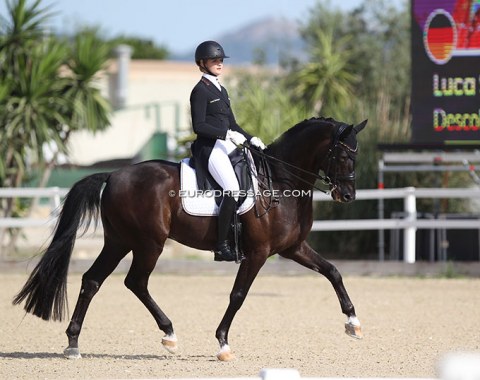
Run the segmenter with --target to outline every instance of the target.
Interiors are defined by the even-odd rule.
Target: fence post
[[[378,228],[378,261],[385,261],[385,230]],[[378,163],[378,175],[377,190],[384,190],[384,175],[383,171],[384,167],[384,162],[381,158]],[[378,219],[383,221],[384,217],[384,198],[379,197],[377,202],[378,214]]]
[[[51,215],[58,216],[60,211],[59,208],[61,205],[60,187],[52,187],[51,190],[52,190],[52,194],[50,202],[51,211]]]
[[[409,263],[415,263],[416,257],[416,227],[407,225],[404,229],[404,262]],[[417,217],[416,206],[415,187],[407,187],[404,202],[405,220],[408,222],[414,222]]]

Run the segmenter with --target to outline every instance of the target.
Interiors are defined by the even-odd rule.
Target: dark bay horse
[[[148,280],[168,238],[199,250],[213,250],[216,240],[216,217],[191,216],[184,211],[179,196],[179,164],[159,160],[145,162],[123,168],[115,172],[93,174],[77,182],[67,195],[51,242],[26,283],[14,300],[14,305],[25,301],[25,310],[45,320],[62,320],[65,313],[67,272],[78,229],[97,219],[100,210],[104,231],[104,247],[91,267],[83,276],[79,297],[67,330],[68,346],[63,353],[69,358],[80,358],[78,339],[89,304],[105,280],[129,251],[133,253],[132,263],[124,283],[147,308],[164,334],[162,345],[170,352],[176,352],[177,342],[172,323],[151,297],[148,290]],[[233,358],[228,342],[228,332],[236,312],[240,309],[255,278],[269,256],[278,254],[324,275],[331,283],[338,297],[342,312],[349,318],[345,324],[347,335],[361,339],[361,329],[352,303],[343,284],[342,277],[334,266],[319,255],[305,241],[312,225],[312,191],[320,169],[324,172],[334,201],[349,202],[355,199],[355,174],[354,167],[357,150],[356,134],[365,127],[366,121],[355,126],[324,118],[312,118],[296,125],[283,134],[263,152],[271,158],[271,175],[273,190],[280,195],[276,204],[266,212],[260,205],[270,202],[260,193],[253,208],[240,217],[243,223],[242,244],[246,257],[241,263],[231,292],[229,305],[216,331],[220,349],[217,359],[225,361]],[[265,180],[260,171],[259,181]]]

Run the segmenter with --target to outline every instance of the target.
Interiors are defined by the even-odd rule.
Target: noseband
[[[352,161],[355,161],[355,156],[358,151],[358,142],[355,147],[351,147],[343,141],[340,140],[340,137],[345,130],[349,127],[347,124],[342,124],[338,129],[335,134],[332,145],[327,154],[326,159],[328,160],[326,169],[325,174],[326,174],[324,183],[328,184],[330,188],[330,192],[335,190],[338,186],[338,181],[355,181],[355,170],[345,175],[338,175],[338,170],[337,157],[340,152],[345,152]],[[333,167],[333,179],[329,174]]]

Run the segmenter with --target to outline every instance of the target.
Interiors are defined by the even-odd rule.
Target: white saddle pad
[[[218,215],[219,208],[215,201],[215,192],[205,192],[199,191],[197,184],[196,173],[194,169],[189,166],[189,157],[181,161],[180,178],[181,190],[179,194],[182,200],[182,204],[183,208],[188,214],[196,216],[213,216]],[[236,212],[240,215],[243,214],[250,210],[255,205],[255,195],[257,192],[258,185],[255,176],[252,178],[253,188],[248,191],[248,196]],[[253,166],[252,170],[256,171],[254,165]]]

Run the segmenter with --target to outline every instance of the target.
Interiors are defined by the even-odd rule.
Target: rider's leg
[[[230,249],[230,244],[228,239],[228,235],[230,231],[234,211],[236,213],[236,201],[234,197],[229,195],[225,195],[220,206],[219,215],[218,214],[217,244],[215,248],[215,261],[235,261],[236,257],[235,253]]]
[[[232,150],[228,141],[217,140],[209,158],[208,167],[209,171],[218,184],[223,188],[224,192],[223,200],[220,206],[218,221],[218,232],[215,260],[220,261],[236,261],[236,255],[231,251],[228,239],[228,235],[233,215],[236,210],[236,203],[238,199],[239,185],[232,166],[229,159],[228,154]]]

